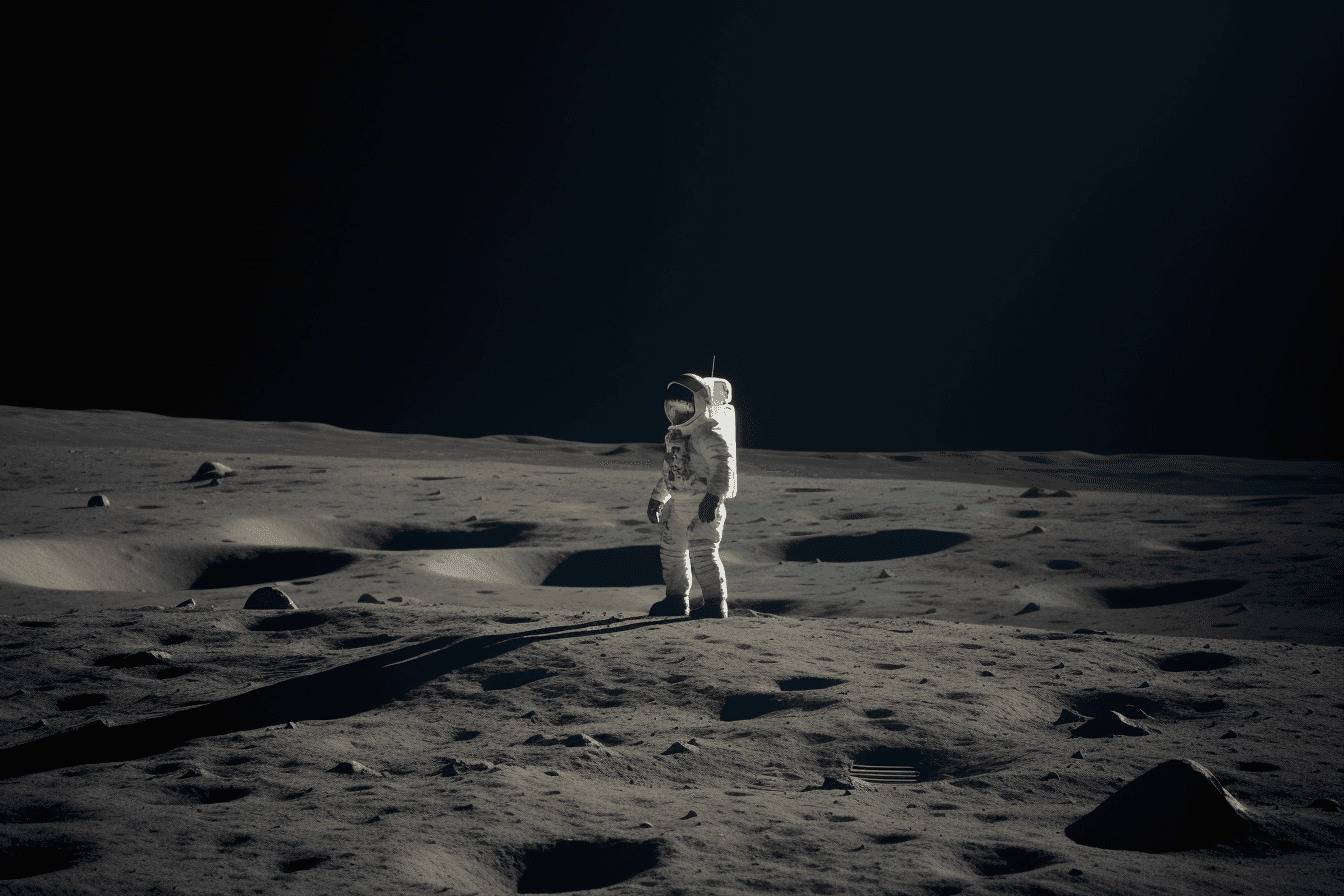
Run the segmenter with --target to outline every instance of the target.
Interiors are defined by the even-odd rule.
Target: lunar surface
[[[285,893],[938,894],[1332,894],[1342,891],[1344,701],[1344,465],[1210,457],[1002,451],[818,454],[739,450],[739,496],[729,503],[723,547],[732,615],[724,621],[649,618],[645,610],[663,595],[655,530],[643,513],[661,466],[661,443],[587,444],[516,435],[465,439],[348,431],[321,424],[172,419],[139,412],[0,409],[0,893]],[[246,609],[261,589],[281,591],[293,608]]]

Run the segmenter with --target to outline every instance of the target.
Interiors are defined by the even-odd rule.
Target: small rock
[[[1045,533],[1047,530],[1043,527],[1038,525],[1034,526],[1029,530],[1029,534],[1036,534]]]
[[[1337,802],[1331,799],[1325,798],[1318,798],[1308,805],[1308,808],[1312,808],[1319,809],[1330,812],[1335,812],[1339,811],[1339,806]]]
[[[567,747],[589,747],[600,748],[603,746],[600,742],[585,734],[575,734],[565,739],[562,743]]]
[[[1060,776],[1056,772],[1052,771],[1041,778],[1040,780],[1044,781],[1053,780],[1058,780]]]
[[[358,598],[357,603],[383,604],[384,602],[376,598],[372,594],[365,593]]]
[[[681,820],[687,820],[698,817],[698,813],[691,809],[686,815],[681,818]]]
[[[1069,724],[1084,721],[1084,717],[1068,709],[1063,709],[1060,714],[1059,718],[1052,725]]]
[[[894,575],[889,569],[883,568],[879,574],[877,578],[893,578]]]
[[[650,823],[646,822],[642,822],[637,826],[640,828],[651,828],[654,826]]]
[[[197,605],[193,598],[189,598],[175,606],[177,608],[195,608]]]
[[[1229,729],[1224,735],[1220,736],[1220,739],[1227,739],[1236,738],[1240,735],[1234,730]]]
[[[1061,489],[1048,496],[1053,497],[1063,497],[1070,498],[1075,496],[1066,490]]]
[[[182,778],[205,777],[216,777],[211,772],[202,767],[192,767],[183,772],[179,777]]]
[[[167,663],[171,658],[171,654],[165,651],[157,650],[135,652],[125,656],[116,664],[120,667],[134,667]]]
[[[107,507],[111,506],[110,500],[105,495],[95,495],[89,498],[86,506],[91,507]]]
[[[297,730],[300,728],[295,722],[291,721],[287,722],[284,728],[288,730]]]
[[[441,495],[441,490],[437,489],[433,491],[429,493],[428,492],[429,496],[436,496]]]
[[[210,479],[218,479],[227,476],[236,475],[235,471],[225,465],[214,462],[205,462],[191,478],[190,481],[200,481]]]
[[[992,671],[984,670],[979,673],[981,677],[996,677]]]
[[[1048,496],[1048,492],[1038,487],[1033,486],[1018,496],[1021,498],[1035,498]]]
[[[388,598],[388,602],[403,602],[404,598],[401,596],[392,596]]]
[[[464,522],[470,522],[477,521],[478,519],[477,515],[473,515],[465,519]]]
[[[819,564],[822,562],[819,558],[815,558],[813,562],[813,564]]]
[[[381,777],[382,773],[375,771],[359,762],[351,760],[352,761],[342,761],[328,771],[336,773],[353,775],[358,774],[367,774]]]
[[[1072,754],[1070,758],[1077,759],[1083,759],[1085,754],[1080,750]]]
[[[959,511],[967,509],[966,505],[962,504],[958,504],[953,510]]]
[[[1028,602],[1023,608],[1013,615],[1022,615],[1028,613],[1039,611],[1041,608],[1036,602]]]
[[[670,755],[682,753],[698,753],[701,749],[697,746],[680,742],[675,742],[666,750],[660,755]]]
[[[1096,630],[1085,628],[1079,628],[1074,631],[1073,634],[1078,635],[1102,635],[1109,634],[1109,632],[1101,630]]]
[[[482,501],[484,500],[482,496],[479,496],[475,499],[473,500],[477,501]]]
[[[691,738],[685,742],[692,746],[701,746],[696,738]]]
[[[1248,609],[1244,603],[1238,604],[1226,615],[1232,615],[1245,612],[1248,612]]]
[[[1145,681],[1136,686],[1139,688],[1147,688],[1151,686],[1149,682]]]
[[[1055,669],[1061,669],[1065,667],[1065,663],[1061,662],[1056,665],[1050,668]]]
[[[255,610],[281,610],[298,609],[298,607],[286,593],[279,589],[271,586],[265,586],[254,591],[249,597],[244,605],[244,609]]]

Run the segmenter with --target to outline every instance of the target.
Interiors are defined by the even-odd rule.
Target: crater
[[[312,856],[288,861],[281,863],[281,870],[285,873],[294,873],[309,870],[322,864],[329,860],[329,856]]]
[[[1158,666],[1162,671],[1173,672],[1206,671],[1230,667],[1241,662],[1239,658],[1221,653],[1197,651],[1168,656],[1159,661]]]
[[[658,545],[639,545],[577,552],[568,556],[549,572],[541,584],[548,586],[571,587],[631,587],[664,584]]]
[[[1183,541],[1179,542],[1180,546],[1188,550],[1195,551],[1206,551],[1215,550],[1235,545],[1236,542],[1221,540],[1204,540],[1202,541]]]
[[[860,752],[853,756],[851,761],[852,765],[873,766],[892,766],[915,769],[918,782],[962,778],[999,771],[1011,764],[1008,760],[972,758],[941,750],[920,748],[880,746]]]
[[[1121,587],[1100,589],[1096,591],[1109,609],[1127,609],[1163,606],[1200,600],[1225,595],[1245,585],[1247,580],[1216,579],[1150,586]]]
[[[104,694],[86,693],[74,695],[58,700],[58,708],[63,711],[73,711],[99,705],[107,701],[108,697]]]
[[[630,842],[613,840],[601,841],[562,840],[555,843],[529,849],[521,855],[522,873],[517,882],[517,893],[559,893],[605,888],[621,883],[657,866],[659,861],[659,846],[656,841]]]
[[[382,531],[375,536],[377,540],[372,546],[376,550],[391,551],[453,550],[457,549],[506,547],[524,540],[537,525],[530,523],[496,522],[481,522],[466,530],[446,530],[405,527]]]
[[[999,560],[991,561],[991,565],[995,567],[1000,569],[1010,567],[1013,565],[1010,561]]]
[[[549,669],[540,668],[531,669],[500,673],[489,675],[481,681],[482,690],[490,691],[514,689],[551,676]]]
[[[1028,519],[1041,517],[1045,515],[1045,512],[1037,510],[1020,510],[1015,512],[1015,516],[1019,518],[1024,518]]]
[[[743,721],[761,717],[767,714],[788,709],[800,709],[806,711],[813,711],[833,705],[839,701],[764,693],[729,694],[724,700],[720,714],[720,721]]]
[[[345,551],[312,549],[308,550],[260,549],[248,551],[228,552],[211,559],[196,579],[188,586],[188,590],[205,590],[264,584],[320,576],[343,568],[357,561],[358,557]]]
[[[1082,568],[1082,563],[1070,560],[1050,560],[1047,565],[1051,570],[1072,570]]]
[[[62,838],[63,839],[33,841],[13,840],[0,847],[0,880],[16,880],[64,870],[78,864],[92,851],[88,844]]]
[[[1038,849],[1009,846],[987,847],[984,852],[976,854],[967,854],[966,858],[981,876],[997,876],[1022,873],[1044,867],[1058,861],[1054,855]]]
[[[910,841],[916,839],[916,835],[902,834],[896,834],[878,835],[873,838],[875,843],[882,845],[894,845]]]
[[[913,529],[909,530],[891,530],[859,535],[828,535],[812,537],[791,543],[786,548],[784,559],[791,561],[856,562],[874,562],[936,553],[968,541],[971,536],[960,533]]]
[[[781,691],[819,690],[846,683],[845,679],[822,677],[801,676],[776,681]]]

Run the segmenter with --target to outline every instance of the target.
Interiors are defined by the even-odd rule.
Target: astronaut
[[[665,436],[664,470],[649,499],[647,514],[651,523],[662,523],[659,550],[667,596],[649,609],[649,616],[690,616],[694,618],[726,618],[728,614],[726,578],[719,551],[726,514],[724,500],[736,496],[735,412],[731,404],[731,388],[727,380],[684,374],[668,384],[663,408],[670,425]],[[692,572],[702,591],[705,604],[692,612],[688,603]]]

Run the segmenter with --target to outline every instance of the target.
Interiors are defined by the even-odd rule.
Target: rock
[[[650,823],[646,822],[642,822],[637,826],[640,828],[651,828],[654,826]]]
[[[963,504],[959,504],[953,509],[959,511],[969,509]]]
[[[441,495],[441,490],[437,489],[427,494],[430,496],[437,496]]]
[[[1133,723],[1118,711],[1104,711],[1098,716],[1072,730],[1071,736],[1091,738],[1119,736],[1146,736],[1151,733],[1144,728]]]
[[[686,815],[681,818],[681,820],[688,820],[692,818],[698,817],[698,813],[691,809]]]
[[[111,506],[110,500],[105,495],[95,495],[89,498],[86,506],[91,507],[107,507]]]
[[[1151,686],[1149,682],[1145,681],[1136,686],[1139,688],[1147,688]]]
[[[1028,602],[1023,608],[1013,615],[1022,615],[1028,613],[1039,611],[1041,608],[1036,602]]]
[[[478,521],[478,517],[476,515],[472,515],[464,520],[464,522],[469,522]]]
[[[1056,665],[1051,667],[1053,669],[1061,669],[1065,667],[1065,663],[1061,662]]]
[[[1085,628],[1079,628],[1074,631],[1073,634],[1078,635],[1102,635],[1109,634],[1109,632],[1101,630],[1096,630]]]
[[[1033,486],[1019,496],[1021,498],[1031,498],[1044,497],[1048,495],[1048,492],[1038,487]]]
[[[1232,615],[1245,612],[1248,612],[1248,609],[1244,603],[1236,605],[1227,615]]]
[[[879,574],[877,578],[893,578],[894,575],[889,569],[883,568]]]
[[[603,746],[600,742],[585,734],[574,734],[561,742],[567,747],[589,747],[600,748]]]
[[[328,771],[336,773],[353,775],[358,774],[365,774],[382,777],[382,773],[375,771],[359,762],[351,760],[352,761],[342,761]]]
[[[1065,830],[1066,835],[1077,843],[1105,849],[1138,851],[1154,853],[1198,849],[1243,838],[1260,830],[1248,810],[1223,788],[1206,768],[1192,760],[1174,759],[1162,763],[1127,784]]]
[[[1079,751],[1075,751],[1075,753],[1071,754],[1070,758],[1077,759],[1083,759],[1085,758],[1083,753],[1080,749]]]
[[[666,750],[660,755],[670,755],[682,753],[698,753],[701,749],[697,746],[680,742],[675,742]]]
[[[1326,798],[1318,798],[1308,805],[1308,808],[1312,808],[1319,809],[1330,812],[1335,812],[1339,811],[1339,806],[1336,801]]]
[[[1059,718],[1052,725],[1070,724],[1083,721],[1086,718],[1068,709],[1063,709],[1060,714]]]
[[[195,608],[197,605],[193,598],[188,598],[188,599],[176,605],[175,604],[176,608]]]
[[[1043,526],[1035,525],[1029,530],[1029,534],[1041,534],[1047,531]]]
[[[205,462],[196,472],[189,481],[201,481],[209,479],[218,479],[223,477],[236,475],[235,471],[225,465],[215,462]]]
[[[1225,734],[1221,735],[1220,739],[1227,739],[1236,738],[1240,735],[1234,730],[1229,729]]]
[[[179,776],[181,778],[206,777],[217,777],[203,767],[190,767]]]
[[[149,651],[141,651],[124,656],[116,665],[123,667],[136,667],[148,665],[163,664],[171,660],[171,654],[161,650],[151,650]]]
[[[401,596],[392,596],[388,598],[388,602],[403,602],[404,598]]]
[[[1039,780],[1045,781],[1054,780],[1058,780],[1060,776],[1056,772],[1050,771]]]
[[[383,604],[384,602],[376,598],[372,594],[365,593],[358,598],[357,603]]]
[[[813,563],[814,564],[819,564],[823,562],[818,558],[814,558]]]
[[[1075,496],[1066,490],[1061,489],[1049,495],[1051,497],[1065,497],[1070,498]]]
[[[279,589],[271,586],[266,586],[253,591],[244,605],[244,609],[252,610],[299,609],[286,593]]]

